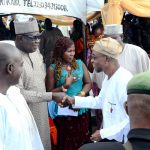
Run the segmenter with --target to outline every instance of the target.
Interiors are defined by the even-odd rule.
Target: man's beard
[[[100,68],[95,68],[95,70],[98,74],[99,73],[104,71]]]

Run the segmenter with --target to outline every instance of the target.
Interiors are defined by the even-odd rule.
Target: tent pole
[[[84,60],[83,60],[86,66],[88,64],[86,63],[87,61],[86,62],[87,58],[87,46],[86,42],[87,44],[86,33],[86,26],[82,21],[82,30],[83,38],[83,42],[84,56]]]

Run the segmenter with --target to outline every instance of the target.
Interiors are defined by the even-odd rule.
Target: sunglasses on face
[[[36,36],[28,35],[24,34],[23,36],[33,41],[38,40],[42,39],[41,38],[41,35],[34,35]]]
[[[92,54],[91,59],[95,60],[99,58],[104,57],[104,55],[96,55],[98,56],[93,55]]]

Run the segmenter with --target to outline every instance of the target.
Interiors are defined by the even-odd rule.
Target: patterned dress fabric
[[[24,96],[33,115],[37,125],[40,135],[43,145],[45,150],[51,150],[50,138],[49,125],[48,121],[48,117],[47,100],[48,100],[52,99],[52,95],[51,92],[46,92],[45,83],[45,79],[46,73],[44,65],[42,56],[38,50],[37,51],[29,54],[25,53],[21,51],[22,57],[24,62],[23,67],[23,72],[20,79],[19,84],[19,86],[21,90],[21,92]]]
[[[89,139],[88,124],[89,124],[88,120],[88,116],[87,109],[80,109],[78,112],[78,116],[70,116],[68,113],[68,116],[64,115],[58,115],[54,120],[57,130],[58,137],[57,142],[58,142],[57,146],[57,150],[78,150],[78,149],[83,143]],[[76,60],[77,64],[78,64],[78,68],[72,72],[72,75],[76,77],[77,79],[77,81],[72,83],[69,87],[66,93],[66,94],[70,96],[74,96],[78,95],[81,91],[83,87],[83,77],[84,73],[81,60]],[[65,80],[67,75],[68,75],[68,71],[63,68],[62,71],[62,73],[59,81],[57,81],[56,86],[59,87],[65,84]],[[52,64],[51,67],[55,69],[55,64]],[[58,109],[61,109],[59,106]]]

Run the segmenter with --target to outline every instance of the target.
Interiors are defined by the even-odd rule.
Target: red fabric
[[[78,54],[82,52],[83,52],[83,42],[81,37],[80,39],[79,39],[73,43],[75,43],[75,50],[76,54]]]
[[[56,128],[57,126],[58,137],[57,142],[58,140],[57,149],[58,150],[78,150],[78,149],[84,142],[85,141],[89,140],[88,124],[89,124],[88,120],[88,116],[86,113],[86,115],[75,117],[57,117],[55,120]]]
[[[56,145],[57,143],[57,130],[53,121],[49,116],[50,131],[51,141],[52,146],[53,145]]]

